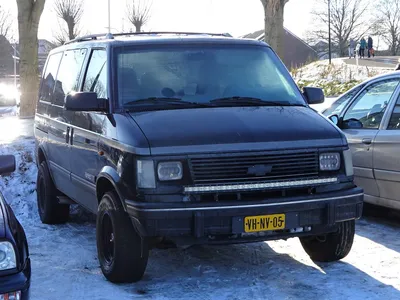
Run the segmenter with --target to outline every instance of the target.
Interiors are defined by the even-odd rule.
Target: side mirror
[[[359,129],[363,128],[363,123],[356,119],[348,119],[350,120],[343,121],[342,125],[342,129]]]
[[[83,111],[104,112],[108,112],[108,102],[106,99],[98,98],[97,93],[93,92],[78,92],[76,93],[67,95],[65,98],[65,109],[69,111]]]
[[[309,87],[304,87],[303,90],[303,94],[306,99],[308,103],[308,104],[312,105],[317,104],[323,104],[325,99],[323,90],[319,88]]]
[[[16,163],[15,164],[15,159],[14,155],[0,155],[0,175],[5,174],[11,173],[15,171],[15,167]]]
[[[339,117],[337,115],[333,115],[328,118],[333,122],[331,123],[333,123],[337,126],[339,123]]]

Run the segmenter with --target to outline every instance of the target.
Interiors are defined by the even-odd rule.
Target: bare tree
[[[284,20],[284,8],[286,4],[289,0],[260,0],[264,8],[265,20],[265,40],[277,53],[283,59],[283,40],[284,30],[283,26]]]
[[[12,20],[9,12],[3,9],[4,8],[0,6],[0,35],[2,35],[8,38],[12,28]]]
[[[135,27],[136,31],[137,32],[141,32],[142,28],[147,24],[150,19],[151,15],[152,2],[151,1],[141,0],[127,0],[127,17],[131,24]]]
[[[38,68],[38,33],[39,23],[45,4],[45,0],[16,0],[18,8],[18,19],[20,54],[20,89],[21,93],[20,108],[20,117],[33,117],[35,112],[35,108],[38,92],[39,83]]]
[[[389,49],[392,55],[396,55],[400,50],[400,4],[399,0],[381,0],[376,7],[375,15],[378,31],[387,45],[389,46]]]
[[[82,17],[83,13],[83,0],[56,0],[54,4],[54,8],[57,15],[60,19],[64,20],[67,26],[67,30],[66,32],[61,29],[61,36],[62,38],[65,34],[69,40],[75,39],[78,34],[78,27]],[[65,40],[65,37],[60,39]]]
[[[374,27],[374,22],[367,18],[368,14],[367,15],[370,0],[330,0],[331,12],[330,18],[331,24],[332,43],[337,46],[340,56],[344,56],[347,54],[348,42],[351,38],[358,40],[365,34]],[[328,41],[328,24],[329,26],[328,4],[329,0],[323,0],[318,2],[312,12],[314,17],[313,28],[319,28],[315,30],[311,30],[308,39],[316,41]]]

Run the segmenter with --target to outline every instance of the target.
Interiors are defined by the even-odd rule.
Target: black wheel
[[[70,209],[69,205],[63,204],[58,204],[57,196],[60,194],[56,188],[51,178],[48,168],[47,164],[44,160],[39,166],[38,170],[37,179],[37,200],[39,215],[42,223],[49,224],[59,224],[64,223],[68,221]]]
[[[328,234],[324,236],[319,236],[300,238],[301,243],[304,249],[311,259],[318,262],[329,262],[336,261],[342,259],[348,255],[352,247],[353,242],[355,233],[355,220],[343,222],[338,224],[338,228],[337,232]]]
[[[104,275],[109,281],[116,283],[129,283],[141,280],[147,266],[149,251],[148,242],[137,233],[128,215],[124,210],[115,192],[108,192],[103,197],[100,203],[98,210],[96,226],[96,232],[98,256],[101,268]]]

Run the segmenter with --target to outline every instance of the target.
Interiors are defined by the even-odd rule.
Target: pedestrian
[[[365,38],[363,37],[360,42],[360,58],[364,58],[365,56],[365,51],[367,44]]]
[[[350,39],[350,41],[348,45],[349,49],[348,48],[349,52],[349,59],[353,58],[354,56],[355,58],[355,52],[354,54],[355,48],[355,43],[353,39]]]
[[[368,58],[372,57],[371,56],[371,52],[373,48],[373,40],[371,36],[370,37],[369,35],[367,44],[368,50]]]

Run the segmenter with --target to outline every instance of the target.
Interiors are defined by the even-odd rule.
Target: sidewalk
[[[392,68],[394,69],[398,62],[399,57],[397,57],[391,56],[393,57],[383,56],[381,57],[377,56],[369,58],[366,56],[362,59],[358,59],[359,66],[377,67],[380,68]],[[346,59],[342,60],[347,64],[354,65],[356,65],[356,60],[357,59],[354,58],[350,59]]]

